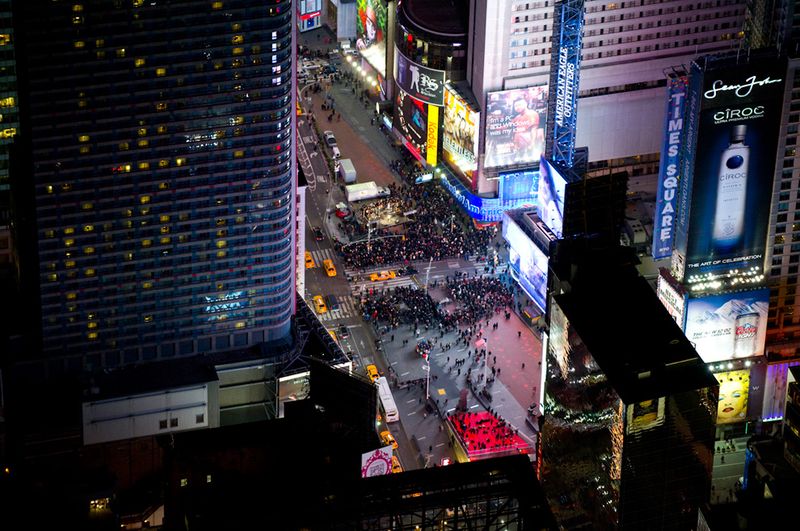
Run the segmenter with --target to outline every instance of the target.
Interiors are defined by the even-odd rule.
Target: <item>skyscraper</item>
[[[29,141],[25,166],[29,167],[35,200],[42,346],[45,355],[69,358],[69,366],[112,366],[169,357],[237,348],[289,338],[295,301],[294,258],[295,191],[293,63],[293,14],[291,0],[187,0],[111,2],[81,1],[58,3],[34,0],[18,3],[16,15],[24,132]]]

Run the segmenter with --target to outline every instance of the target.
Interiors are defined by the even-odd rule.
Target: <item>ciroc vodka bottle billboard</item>
[[[702,70],[694,67],[691,76],[704,76],[700,95],[700,111],[691,188],[685,246],[685,283],[706,289],[721,289],[732,277],[758,284],[763,278],[776,154],[781,117],[786,68],[783,62],[758,61],[726,68]]]

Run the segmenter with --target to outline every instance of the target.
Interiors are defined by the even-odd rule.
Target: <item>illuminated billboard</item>
[[[514,208],[521,208],[525,206],[536,206],[538,195],[538,191],[540,172],[532,169],[527,169],[518,171],[502,172],[499,175],[500,184],[499,187],[499,197],[502,204],[515,204]]]
[[[396,103],[394,110],[394,125],[406,139],[417,155],[421,159],[425,157],[426,149],[426,143],[428,136],[428,105],[410,97],[402,90],[397,90]]]
[[[457,94],[446,87],[444,93],[444,116],[442,138],[443,155],[446,161],[464,175],[470,178],[477,167],[477,153],[479,114],[468,107],[465,101]]]
[[[567,181],[555,167],[546,159],[542,158],[540,164],[540,176],[539,180],[537,205],[539,217],[551,230],[555,234],[557,238],[562,238],[566,187]]]
[[[546,113],[548,90],[547,85],[489,93],[487,97],[485,164],[487,168],[520,164],[537,163],[545,150],[545,139]]]
[[[375,450],[371,452],[363,453],[361,457],[361,477],[363,478],[392,474],[392,463],[393,447],[390,445]]]
[[[678,291],[679,286],[674,280],[666,269],[661,268],[657,283],[657,296],[677,325],[683,329],[683,324],[685,305],[685,296]]]
[[[527,294],[543,311],[546,306],[546,299],[548,268],[548,258],[511,218],[506,215],[502,226],[503,236],[509,245],[509,267],[513,275]]]
[[[760,61],[749,64],[704,72],[693,70],[692,75],[703,75],[700,112],[691,191],[689,220],[685,254],[685,280],[690,283],[705,281],[714,276],[741,274],[760,275],[764,273],[765,256],[776,155],[783,103],[785,68],[781,63]]]
[[[748,291],[710,295],[698,298],[689,298],[687,302],[684,333],[704,361],[710,363],[739,358],[745,358],[764,355],[769,299],[769,290],[765,288]]]
[[[356,41],[356,47],[362,57],[385,78],[386,72],[386,46],[387,24],[387,8],[384,0],[357,0],[357,14],[356,29],[358,37]]]
[[[737,370],[714,374],[720,386],[719,391],[719,401],[717,415],[717,424],[734,423],[746,420],[749,394],[750,378],[749,370]]]
[[[438,162],[439,123],[439,107],[434,105],[428,104],[427,109],[428,118],[427,123],[426,152],[426,163],[431,166],[436,166]]]
[[[408,58],[395,46],[395,80],[400,88],[410,96],[423,102],[439,106],[444,105],[444,91],[445,71],[428,68],[412,61]]]
[[[656,212],[654,220],[652,255],[655,260],[671,257],[674,234],[674,226],[676,219],[677,192],[681,166],[680,156],[682,152],[681,147],[683,140],[684,117],[689,79],[685,76],[675,76],[668,79],[667,90],[667,103],[665,116],[664,137],[664,142],[661,153],[656,205]]]
[[[506,199],[500,197],[492,198],[483,198],[472,193],[460,179],[443,172],[439,176],[441,184],[451,195],[459,206],[472,218],[479,222],[496,222],[502,220],[504,211],[512,209],[535,206],[537,196]],[[532,189],[538,182],[538,172],[533,172],[534,175],[529,175]],[[511,172],[511,173],[527,174],[529,171]],[[505,178],[501,174],[501,180]],[[513,176],[508,180],[514,180]]]

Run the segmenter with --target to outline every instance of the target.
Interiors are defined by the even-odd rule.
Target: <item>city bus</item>
[[[399,413],[391,392],[388,381],[385,377],[381,377],[376,380],[380,402],[384,417],[387,423],[399,421]]]

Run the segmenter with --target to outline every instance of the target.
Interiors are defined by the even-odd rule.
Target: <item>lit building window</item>
[[[51,229],[44,232],[46,238],[51,238],[55,237],[55,231]]]
[[[162,77],[166,75],[166,68],[160,67],[156,69],[156,74],[158,77]]]
[[[84,248],[84,254],[90,255],[95,253],[95,248],[91,246],[89,246]]]
[[[119,149],[123,151],[129,150],[129,143],[127,142],[121,142],[119,145]]]
[[[97,39],[95,42],[96,47],[99,48],[105,45],[104,39]]]
[[[145,195],[140,197],[140,203],[142,204],[146,204],[150,202],[151,198],[149,195]]]
[[[159,219],[161,220],[159,221],[163,223],[169,221],[170,217],[169,215],[161,215]]]
[[[48,280],[51,282],[56,282],[58,279],[58,275],[55,273],[51,273],[47,275]]]
[[[81,40],[79,40],[74,42],[74,48],[77,49],[83,49],[85,46],[85,42]]]
[[[242,34],[238,34],[233,36],[231,40],[232,44],[241,44],[244,42],[244,38]]]
[[[64,263],[66,268],[68,269],[73,268],[76,266],[76,262],[73,260],[66,260]]]
[[[98,333],[94,331],[92,331],[87,333],[87,337],[88,339],[93,341],[98,339]]]
[[[88,146],[81,146],[79,150],[80,154],[86,154],[90,153],[90,147]]]
[[[226,256],[226,252],[223,250],[219,250],[216,255],[219,258],[223,258]]]
[[[50,194],[54,193],[54,189],[52,185],[47,185],[46,188],[47,193]]]
[[[165,125],[159,125],[157,129],[157,133],[161,134],[165,134],[167,131],[167,126]]]
[[[81,4],[74,4],[72,7],[72,11],[78,13],[83,11],[83,5]]]
[[[95,276],[96,272],[94,268],[87,268],[84,272],[85,276],[87,277],[91,277]]]
[[[145,65],[147,63],[146,62],[145,58],[136,58],[134,62],[135,67],[141,67]]]
[[[167,104],[163,102],[160,102],[156,104],[156,110],[160,111],[164,111],[167,110]]]
[[[234,47],[232,51],[232,55],[242,55],[244,52],[244,48],[242,47]]]
[[[146,136],[148,131],[147,132],[147,128],[141,127],[143,128],[139,128],[137,131],[138,136]]]
[[[153,285],[152,281],[146,281],[142,283],[142,288],[145,289],[150,289],[154,286]]]
[[[246,327],[246,323],[244,321],[243,321],[236,322],[235,327],[235,328],[240,329],[244,328]]]
[[[93,232],[94,230],[94,225],[90,224],[86,224],[88,225],[84,225],[83,230],[85,232]]]
[[[161,235],[162,234],[168,234],[170,231],[170,227],[166,225],[165,225],[160,228]]]
[[[77,296],[77,293],[73,292],[68,292],[66,295],[66,299],[69,300],[76,300]]]
[[[67,238],[64,240],[64,244],[66,247],[70,247],[74,245],[75,241],[73,238]]]
[[[132,261],[133,259],[133,254],[132,252],[128,252],[124,254],[124,259],[127,261]]]
[[[143,319],[145,323],[149,323],[153,321],[153,315],[151,314],[143,316]]]
[[[92,210],[93,208],[93,203],[91,202],[83,202],[81,206],[82,210]]]
[[[152,240],[150,239],[145,239],[143,240],[142,241],[142,247],[150,247],[152,244]]]
[[[160,243],[163,244],[170,244],[171,242],[171,238],[169,237],[161,237],[160,239]]]
[[[96,329],[98,326],[97,322],[91,321],[87,323],[87,328],[90,329]]]
[[[217,10],[218,10],[223,8],[223,2],[221,1],[216,1],[212,2],[212,9]],[[184,486],[186,485],[181,485]]]
[[[186,160],[185,158],[177,158],[175,161],[176,165],[178,166],[182,166],[185,164]]]
[[[160,184],[159,182],[158,189],[161,190],[165,190],[169,188],[169,183],[165,182],[161,182]]]
[[[141,162],[138,164],[138,168],[141,170],[145,170],[149,169],[149,162]]]
[[[166,159],[161,159],[158,164],[159,168],[165,168],[169,166],[169,161]],[[161,183],[162,185],[166,183]]]
[[[126,52],[125,48],[121,48],[116,50],[116,56],[120,58],[124,58],[126,56]]]
[[[147,139],[140,139],[137,144],[139,145],[137,146],[142,148],[144,147],[148,147],[149,143]]]
[[[90,140],[90,136],[88,135],[80,135],[78,138],[79,142],[80,142],[84,143],[89,141]]]

